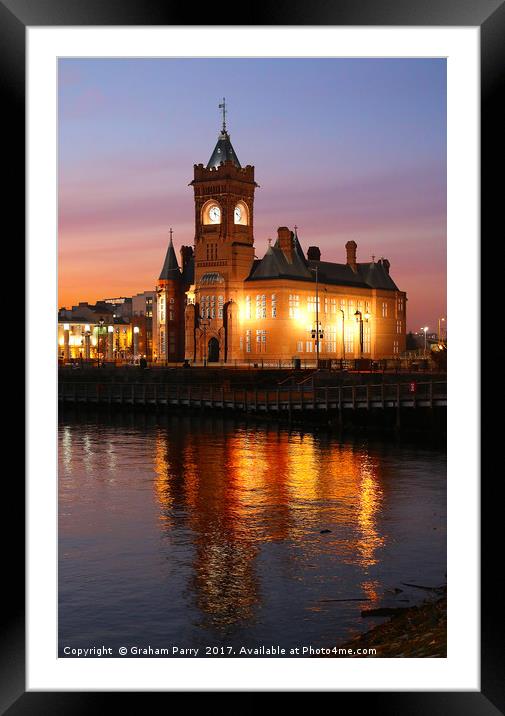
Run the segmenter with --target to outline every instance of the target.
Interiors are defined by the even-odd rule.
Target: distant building
[[[131,359],[133,355],[133,346],[132,325],[130,321],[116,316],[114,307],[104,302],[98,302],[94,306],[84,302],[69,309],[61,308],[58,315],[58,356],[61,361],[65,362],[76,359],[85,360],[101,360],[106,361]]]
[[[157,294],[155,290],[150,291],[145,291],[132,297],[131,301],[132,305],[132,318],[133,330],[138,333],[138,352],[140,356],[144,356],[149,360],[153,360],[153,317],[156,313]]]

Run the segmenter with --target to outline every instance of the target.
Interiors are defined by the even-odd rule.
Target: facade
[[[407,294],[399,289],[390,274],[390,262],[384,258],[363,263],[357,261],[357,244],[350,240],[345,246],[345,263],[322,261],[319,248],[312,246],[304,253],[296,228],[279,227],[275,243],[269,245],[262,259],[255,258],[254,233],[254,197],[257,186],[253,166],[241,167],[224,122],[216,146],[207,165],[195,164],[193,181],[195,224],[194,247],[182,246],[180,267],[173,247],[172,234],[157,288],[156,354],[159,360],[225,364],[258,361],[275,364],[299,358],[305,361],[319,359],[395,358],[405,351]]]
[[[157,293],[153,289],[152,291],[145,291],[132,297],[131,301],[132,307],[132,317],[133,331],[138,334],[137,337],[138,345],[136,345],[138,357],[144,357],[148,360],[153,360],[153,322],[153,315],[156,316],[156,307]]]

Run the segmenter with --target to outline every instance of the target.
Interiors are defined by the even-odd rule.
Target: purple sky
[[[169,226],[173,227],[176,247],[194,242],[192,189],[187,185],[192,179],[193,163],[208,162],[220,127],[218,104],[225,95],[228,107],[228,128],[240,162],[256,166],[255,238],[256,254],[261,257],[279,225],[297,226],[302,246],[320,245],[323,260],[345,261],[344,243],[351,238],[358,243],[358,261],[387,256],[396,285],[408,293],[408,327],[417,331],[422,324],[435,328],[446,307],[446,60],[408,59],[145,59],[67,59],[59,61],[59,208],[60,306],[153,289],[165,255]]]

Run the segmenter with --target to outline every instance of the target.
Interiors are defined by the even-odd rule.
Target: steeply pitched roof
[[[304,280],[311,280],[313,275],[307,267],[306,262],[296,249],[293,254],[293,262],[291,263],[287,260],[283,251],[276,245],[269,247],[264,257],[260,260],[254,263],[250,275],[246,280],[255,280],[269,278],[298,278]]]
[[[238,168],[242,168],[231,142],[230,136],[224,128],[220,133],[218,140],[210,159],[207,165],[207,169],[212,168],[216,168],[226,161],[230,161]]]
[[[174,248],[172,239],[171,237],[162,270],[159,277],[160,280],[178,279],[182,278]]]
[[[381,261],[366,263],[358,263],[356,272],[347,264],[311,260],[307,261],[304,256],[298,238],[295,234],[294,259],[292,263],[288,262],[283,252],[277,245],[270,246],[262,259],[254,262],[250,273],[246,281],[266,279],[287,278],[308,281],[315,281],[315,268],[318,267],[318,280],[322,283],[363,288],[373,288],[385,290],[399,290]]]

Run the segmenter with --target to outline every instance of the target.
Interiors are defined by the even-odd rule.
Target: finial
[[[296,225],[294,225],[295,233],[297,232],[298,226]]]
[[[173,230],[170,226],[169,232],[170,236],[170,242],[172,243],[173,234]]]
[[[226,104],[224,96],[223,98],[223,102],[219,104],[219,108],[222,109],[223,121],[222,131],[226,133]]]
[[[268,239],[268,243],[269,247],[271,247],[272,239],[270,236]]]

